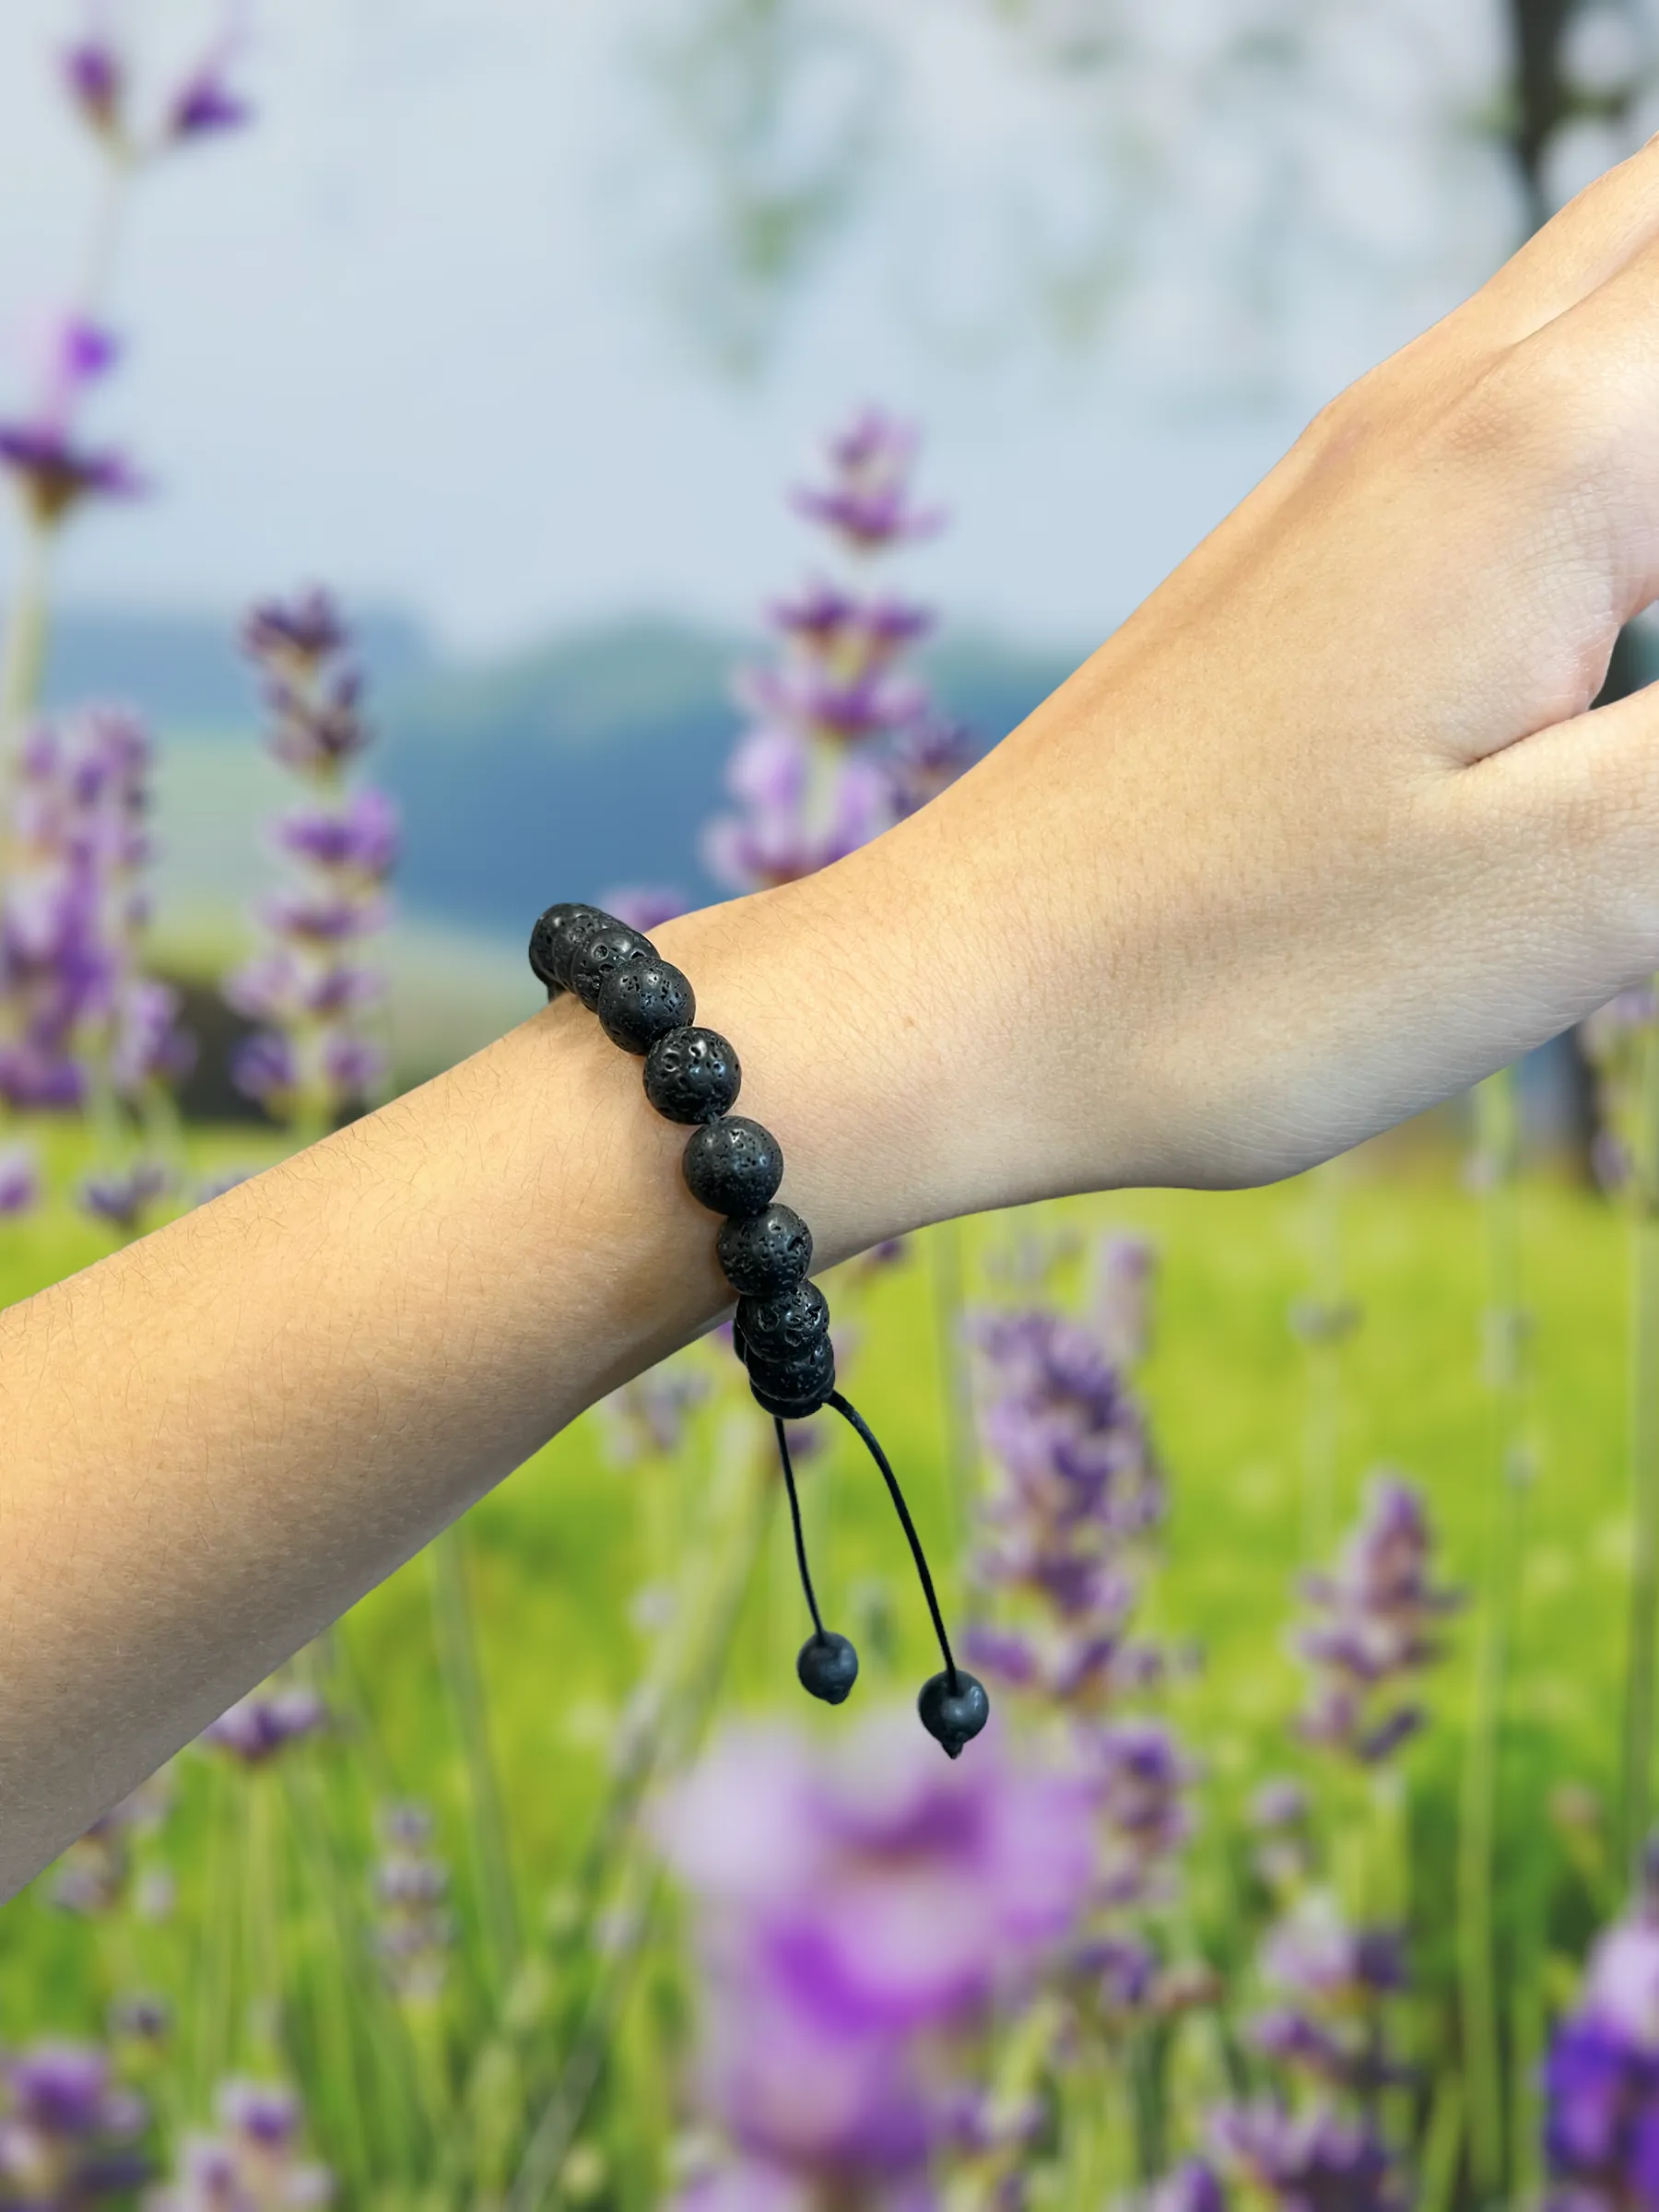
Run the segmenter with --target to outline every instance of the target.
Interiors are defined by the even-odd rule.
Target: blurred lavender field
[[[819,1594],[862,1659],[847,1708],[822,1713],[791,1680],[806,1621],[768,1432],[718,1335],[615,1394],[103,1820],[0,1915],[0,2212],[675,2205],[744,2212],[1135,2206],[1140,2212],[1659,2207],[1659,999],[1644,988],[1456,1106],[1291,1186],[1232,1195],[1135,1194],[953,1226],[865,1254],[829,1279],[841,1366],[900,1465],[994,1723],[954,1765],[914,1725],[927,1626],[874,1470],[820,1420],[791,1434]],[[1264,469],[1327,392],[1456,299],[1568,193],[1659,124],[1659,21],[1644,0],[1304,7],[1278,0],[636,0],[544,13],[507,1],[18,0],[0,24],[0,162],[26,215],[0,235],[0,454],[13,520],[0,564],[0,1299],[20,1299],[437,1069],[535,1009],[523,938],[548,900],[595,897],[644,928],[690,904],[810,874],[918,808],[1009,730]],[[1637,625],[1609,680],[1645,681],[1653,644]]]

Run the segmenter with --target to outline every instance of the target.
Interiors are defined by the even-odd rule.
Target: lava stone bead
[[[797,1350],[778,1354],[766,1354],[747,1344],[741,1356],[750,1379],[778,1396],[804,1396],[815,1394],[821,1399],[835,1383],[835,1361],[832,1343],[826,1333]]]
[[[756,1216],[727,1221],[719,1232],[716,1250],[719,1262],[730,1286],[743,1297],[765,1300],[790,1288],[807,1276],[812,1262],[813,1243],[811,1232],[805,1221],[788,1206],[775,1202]]]
[[[811,1390],[800,1394],[780,1393],[752,1374],[749,1379],[752,1397],[762,1411],[788,1421],[803,1421],[820,1410],[833,1386],[833,1380],[825,1390]]]
[[[819,1408],[836,1387],[835,1359],[831,1343],[826,1336],[809,1352],[789,1360],[772,1361],[746,1352],[745,1364],[752,1394],[768,1412],[781,1413],[784,1418],[804,1418]]]
[[[643,1056],[660,1037],[692,1021],[695,1012],[695,996],[689,982],[677,967],[653,957],[613,967],[601,982],[595,1011],[607,1036],[626,1052]]]
[[[647,1054],[644,1074],[645,1091],[653,1106],[668,1120],[688,1124],[711,1123],[724,1115],[735,1101],[741,1084],[740,1065],[733,1046],[715,1031],[702,1028],[690,1027],[676,1029],[657,1040]]]
[[[596,1010],[599,994],[606,977],[620,966],[655,960],[654,949],[647,938],[621,923],[609,919],[588,935],[574,952],[570,964],[570,987],[589,1011]]]
[[[529,947],[529,965],[547,990],[549,999],[569,987],[571,959],[588,936],[612,920],[600,910],[582,903],[563,902],[547,908],[533,928]]]
[[[688,1142],[683,1158],[683,1176],[692,1195],[708,1209],[735,1219],[759,1214],[774,1197],[782,1177],[783,1160],[778,1141],[759,1123],[730,1114],[699,1127]]]
[[[829,1333],[830,1309],[822,1292],[810,1280],[805,1280],[766,1300],[745,1298],[738,1304],[735,1326],[748,1352],[771,1361],[794,1359],[809,1350]]]
[[[918,1711],[925,1729],[939,1741],[951,1759],[959,1758],[964,1746],[982,1730],[988,1721],[990,1707],[987,1694],[978,1678],[959,1668],[953,1691],[950,1674],[942,1671],[928,1679],[918,1695]]]
[[[845,1636],[828,1630],[814,1634],[801,1649],[797,1658],[797,1676],[804,1688],[815,1698],[836,1706],[845,1701],[857,1678],[859,1665],[856,1649]]]

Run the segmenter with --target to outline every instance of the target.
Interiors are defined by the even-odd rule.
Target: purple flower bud
[[[396,808],[384,792],[369,785],[354,793],[341,810],[308,806],[294,810],[280,819],[276,831],[278,845],[296,857],[310,860],[321,867],[347,874],[368,882],[377,882],[390,873],[397,856],[399,838]]]
[[[294,1742],[319,1732],[329,1722],[328,1711],[316,1692],[300,1684],[268,1685],[237,1701],[201,1733],[200,1743],[223,1751],[250,1768],[265,1764]]]
[[[604,894],[599,901],[602,910],[645,935],[659,926],[689,912],[689,903],[680,891],[667,887],[631,887],[615,888]]]
[[[265,695],[273,715],[266,738],[275,758],[299,772],[327,779],[335,776],[367,748],[373,737],[359,709],[362,679],[355,669],[335,672],[325,688],[310,693],[296,688],[284,678],[272,683]]]
[[[41,1190],[38,1161],[32,1148],[23,1143],[0,1145],[0,1218],[16,1218],[32,1210],[40,1203]]]
[[[122,143],[126,72],[122,55],[105,30],[94,29],[61,54],[61,80],[72,103],[93,132],[112,146]]]
[[[1399,2212],[1406,2199],[1384,2143],[1369,2123],[1348,2120],[1325,2108],[1295,2114],[1265,2099],[1251,2105],[1224,2108],[1212,2121],[1212,2141],[1221,2165],[1237,2171],[1280,2206],[1342,2206],[1342,2212]]]
[[[47,424],[16,420],[0,424],[0,465],[13,476],[31,516],[43,529],[54,526],[88,497],[119,499],[136,497],[146,487],[125,456],[112,448],[95,449],[76,444],[63,429]]]
[[[1147,2212],[1227,2212],[1227,2198],[1220,2181],[1213,2168],[1202,2160],[1191,2159],[1153,2185]]]
[[[321,1070],[333,1093],[342,1101],[358,1101],[374,1090],[385,1075],[387,1062],[384,1049],[372,1041],[341,1030],[324,1038],[320,1057]]]
[[[313,587],[287,601],[274,599],[257,603],[246,616],[241,633],[242,648],[251,657],[278,671],[309,673],[347,648],[351,637],[330,594]]]
[[[851,549],[866,553],[935,534],[945,520],[941,510],[923,508],[912,501],[909,482],[920,438],[916,429],[871,407],[829,443],[830,483],[796,492],[794,503],[799,512],[829,529]]]
[[[286,1035],[274,1031],[259,1031],[242,1041],[232,1056],[232,1078],[238,1089],[274,1112],[281,1112],[299,1084],[299,1070],[292,1042]]]
[[[79,1201],[86,1211],[107,1221],[128,1235],[136,1234],[150,1206],[170,1189],[171,1180],[169,1172],[159,1161],[138,1160],[124,1171],[107,1171],[88,1176],[79,1187]]]
[[[230,86],[228,77],[237,41],[234,35],[227,35],[175,90],[166,106],[161,143],[176,146],[242,128],[253,118],[248,101]]]
[[[342,888],[319,885],[316,888],[284,888],[273,894],[264,906],[264,917],[270,928],[305,947],[329,947],[375,934],[385,927],[387,913],[383,900]]]

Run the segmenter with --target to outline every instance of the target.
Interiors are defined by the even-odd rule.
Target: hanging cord
[[[795,1550],[801,1583],[818,1639],[823,1642],[827,1635],[821,1618],[808,1566],[800,1504],[783,1421],[781,1417],[774,1417],[774,1423],[792,1520]]]
[[[838,1390],[831,1390],[824,1401],[841,1415],[862,1438],[883,1476],[913,1558],[945,1663],[949,1694],[954,1698],[960,1694],[961,1683],[923,1547],[897,1477],[878,1441],[856,1409]]]

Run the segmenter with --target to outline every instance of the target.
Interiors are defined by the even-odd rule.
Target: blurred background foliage
[[[763,1423],[717,1338],[595,1408],[0,1912],[0,2206],[619,2206],[1324,2207],[1659,2206],[1659,1871],[1650,1854],[1659,1621],[1659,1010],[1649,990],[1354,1160],[1262,1194],[1129,1194],[942,1230],[830,1277],[841,1367],[896,1457],[1000,1721],[958,1770],[880,1723],[932,1662],[884,1499],[841,1439],[797,1437],[817,1574],[864,1661],[853,1709],[805,1716],[790,1674],[806,1623]],[[494,1036],[535,1006],[522,940],[548,899],[593,896],[647,917],[831,862],[996,744],[1249,486],[1328,394],[1456,300],[1562,199],[1659,124],[1659,15],[1626,0],[635,0],[546,11],[520,0],[13,0],[0,21],[1,455],[18,522],[0,559],[0,724],[7,775],[0,898],[0,1298],[19,1298]],[[1637,624],[1608,681],[1645,681],[1654,647]]]

